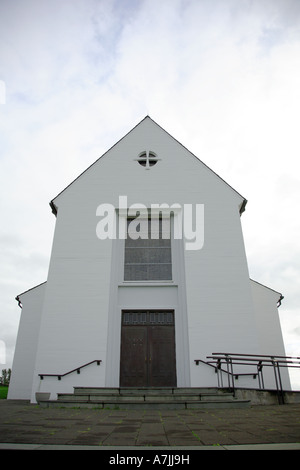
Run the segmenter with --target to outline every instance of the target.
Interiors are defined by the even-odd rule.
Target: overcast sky
[[[46,280],[55,222],[49,203],[59,192],[148,114],[248,200],[242,220],[250,277],[282,293],[285,297],[279,310],[287,355],[300,355],[300,224],[299,213],[300,191],[300,0],[0,0],[0,200],[1,214],[0,237],[0,340],[6,344],[6,363],[0,367],[11,367],[21,310],[14,299],[16,295]],[[293,387],[300,389],[300,371],[292,375]]]

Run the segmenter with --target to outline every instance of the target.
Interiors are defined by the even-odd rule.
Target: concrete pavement
[[[254,450],[261,449],[300,450],[300,405],[255,406],[245,409],[173,410],[148,410],[143,411],[110,409],[52,408],[43,408],[27,402],[10,400],[0,400],[0,450],[7,449],[50,450],[58,449],[65,450],[138,450],[202,450],[237,450],[246,449]]]

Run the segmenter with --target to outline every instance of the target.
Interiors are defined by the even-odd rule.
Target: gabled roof
[[[284,296],[279,292],[261,283],[250,278],[250,282],[251,282],[265,289],[267,289],[271,291],[275,294],[277,294],[278,298],[278,307],[280,306],[282,301],[284,298]]]
[[[152,122],[164,132],[167,134],[175,141],[192,155],[197,161],[203,165],[210,171],[215,175],[232,190],[243,200],[240,206],[240,215],[244,212],[246,204],[247,204],[247,200],[231,186],[217,174],[195,155],[191,152],[182,144],[164,129],[151,118],[148,114],[145,118],[144,118],[133,128],[120,139],[109,149],[85,170],[67,186],[54,198],[49,203],[53,213],[57,216],[57,207],[54,201],[58,197],[68,188],[74,183],[112,149],[120,143],[127,136],[132,132],[144,121],[148,119]]]
[[[45,284],[46,284],[47,281],[45,281],[27,290],[22,293],[17,295],[15,298],[16,301],[17,299],[18,304],[20,307],[21,309],[22,307],[22,305],[20,297],[40,287]]]

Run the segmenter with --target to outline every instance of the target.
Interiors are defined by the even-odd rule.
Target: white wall
[[[259,354],[265,355],[286,356],[278,312],[277,304],[281,294],[252,280],[251,282],[251,287],[255,311],[255,315],[258,333],[259,335]],[[275,381],[273,368],[264,368],[265,387],[274,388],[275,384]],[[290,390],[291,388],[288,369],[281,368],[281,377],[284,390]]]
[[[46,283],[44,283],[19,296],[22,306],[21,315],[18,332],[16,345],[12,367],[12,372],[8,394],[8,399],[21,399],[30,400],[34,370],[34,366],[36,358],[38,336],[39,334],[41,314],[45,291]]]
[[[34,401],[36,391],[52,392],[59,391],[73,391],[73,385],[84,385],[86,374],[90,373],[89,384],[93,386],[103,386],[103,378],[105,374],[106,354],[108,297],[109,287],[111,251],[111,241],[107,240],[101,243],[95,236],[95,215],[84,209],[80,210],[74,205],[60,207],[57,219],[53,246],[41,323],[41,327],[38,345],[38,350],[32,394],[32,401]],[[95,369],[91,366],[84,370],[84,374],[70,376],[63,378],[59,384],[51,379],[45,379],[42,384],[37,374],[63,374],[92,360],[102,360],[101,366]]]
[[[219,211],[208,204],[206,205],[205,244],[202,251],[186,253],[187,305],[189,317],[192,381],[192,386],[201,386],[207,374],[213,382],[211,385],[216,385],[216,377],[212,377],[210,369],[199,374],[199,367],[195,367],[193,363],[194,359],[203,359],[215,352],[232,353],[258,353],[258,340],[249,280],[249,276],[238,210],[223,199],[222,204],[219,205]]]

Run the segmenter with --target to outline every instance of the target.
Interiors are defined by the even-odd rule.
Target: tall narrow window
[[[172,280],[171,241],[170,218],[162,218],[150,219],[145,218],[143,219],[127,219],[127,238],[125,241],[125,252],[124,281],[131,281]]]

